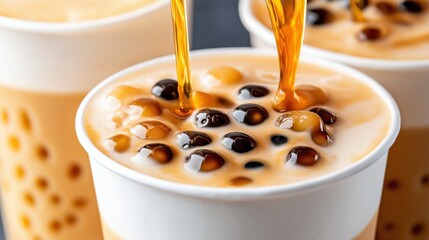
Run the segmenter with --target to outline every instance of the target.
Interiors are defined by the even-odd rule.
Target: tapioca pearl
[[[386,222],[388,223],[384,224],[384,228],[386,231],[391,232],[395,230],[395,224],[392,222]]]
[[[9,147],[12,151],[17,152],[20,150],[21,146],[20,140],[19,140],[17,136],[13,135],[12,135],[10,136],[9,136],[7,140],[8,144]]]
[[[196,91],[192,93],[192,101],[195,109],[196,108],[213,107],[217,105],[217,99],[212,95],[211,94],[199,91]]]
[[[158,116],[162,114],[162,110],[161,107],[157,101],[151,99],[145,98],[140,98],[138,99],[133,101],[129,104],[127,106],[126,113],[132,118],[136,119],[143,116],[144,117],[151,117]]]
[[[251,178],[247,177],[239,176],[241,177],[236,177],[230,180],[230,184],[233,186],[237,187],[241,187],[252,183],[254,181]]]
[[[266,96],[269,94],[269,90],[265,87],[258,85],[246,85],[241,88],[238,93],[237,99],[241,100],[245,100],[255,98],[261,98]]]
[[[35,185],[36,189],[41,190],[39,191],[43,191],[45,190],[49,187],[49,183],[48,180],[42,177],[40,177],[35,180]]]
[[[106,98],[105,101],[104,106],[105,104],[105,109],[110,111],[114,111],[122,107],[122,103],[123,101],[133,97],[136,96],[140,95],[143,91],[142,90],[135,87],[130,86],[126,85],[120,85],[122,86],[118,86],[109,93]]]
[[[300,146],[292,149],[289,153],[286,160],[287,164],[294,165],[306,166],[307,167],[315,165],[320,159],[321,157],[319,153],[317,151],[310,147],[304,146]]]
[[[400,182],[398,180],[394,179],[389,179],[391,180],[387,180],[385,184],[385,187],[388,189],[393,191],[396,190],[400,187]]]
[[[32,194],[29,192],[24,192],[22,198],[23,202],[28,206],[32,207],[35,206],[36,202],[35,198],[34,198],[33,194]]]
[[[118,134],[114,136],[113,136],[105,141],[104,144],[104,145],[108,150],[113,151],[120,153],[126,152],[130,147],[131,143],[131,141],[130,137],[124,134]]]
[[[20,180],[24,179],[25,175],[25,171],[23,167],[21,165],[17,165],[15,168],[15,174],[14,174],[16,178],[16,179]]]
[[[220,111],[212,109],[201,109],[196,113],[195,118],[195,124],[200,128],[213,128],[225,126],[229,124],[230,122],[229,117],[224,113]]]
[[[286,136],[279,134],[274,134],[270,136],[270,140],[272,144],[276,146],[280,146],[286,144],[288,142],[288,138]]]
[[[280,128],[285,129],[290,129],[297,132],[302,132],[308,130],[311,132],[311,136],[314,143],[321,146],[325,146],[330,144],[334,141],[331,133],[322,120],[318,115],[312,112],[308,111],[291,111],[282,115],[277,119],[275,124]]]
[[[176,143],[183,149],[188,149],[196,147],[206,146],[212,142],[212,140],[209,135],[206,134],[202,132],[192,131],[187,131],[179,133],[176,136]]]
[[[176,80],[170,79],[163,79],[158,82],[153,86],[152,90],[152,94],[157,97],[161,98],[165,100],[174,100],[178,98],[179,98],[178,87],[178,83]]]
[[[405,0],[400,4],[400,8],[403,12],[404,11],[411,13],[416,14],[423,12],[425,9],[424,3],[427,7],[427,2],[423,1],[413,0]]]
[[[148,139],[162,139],[166,137],[170,133],[171,129],[163,123],[158,121],[144,121],[140,123],[133,126],[130,130],[131,133],[137,137],[143,140]]]
[[[8,112],[4,109],[2,109],[1,112],[1,121],[3,124],[7,124],[9,120],[9,116]]]
[[[59,233],[61,231],[62,227],[62,225],[60,221],[58,220],[51,220],[48,225],[48,230],[52,233]]]
[[[380,26],[373,25],[369,25],[364,27],[356,34],[356,38],[360,41],[363,42],[367,42],[376,41],[381,39],[387,36],[388,32],[387,29],[384,28]]]
[[[220,143],[228,149],[238,153],[245,153],[253,150],[257,147],[257,143],[256,142],[252,137],[244,133],[238,132],[232,132],[227,134],[226,133]]]
[[[220,66],[210,69],[206,74],[212,76],[216,79],[220,81],[220,83],[228,85],[235,84],[239,83],[243,78],[243,76],[241,72],[235,68],[230,66]]]
[[[398,10],[397,6],[391,2],[385,1],[380,1],[375,3],[375,7],[382,13],[388,15],[396,13]]]
[[[243,123],[247,125],[252,126],[258,125],[262,123],[267,119],[269,115],[265,108],[259,105],[251,103],[247,104],[243,104],[235,108],[235,109],[232,115],[238,122]]]
[[[421,180],[421,184],[425,187],[429,187],[429,174],[426,174],[422,176]]]
[[[261,161],[256,160],[252,160],[252,161],[247,162],[244,166],[245,169],[250,170],[257,170],[261,169],[265,167],[265,164]]]
[[[49,198],[49,202],[53,205],[59,205],[61,203],[61,199],[59,195],[55,194],[51,195]]]
[[[67,172],[67,176],[72,180],[77,180],[82,174],[82,169],[80,165],[76,163],[72,163],[68,168]]]
[[[329,10],[322,8],[311,8],[313,9],[308,9],[306,15],[306,23],[313,26],[319,26],[327,24],[333,21],[333,15]]]
[[[21,214],[19,218],[20,224],[22,227],[23,228],[27,230],[30,229],[31,225],[31,222],[29,217],[25,214]]]
[[[223,157],[217,153],[213,151],[205,149],[200,149],[202,150],[197,150],[190,154],[185,160],[185,164],[184,166],[187,171],[195,173],[200,172],[211,172],[220,169],[225,163],[225,161]]]
[[[47,147],[42,145],[38,145],[40,146],[37,146],[35,151],[36,153],[37,158],[42,161],[47,161],[49,157],[49,151]]]
[[[76,197],[78,198],[73,199],[72,204],[74,208],[79,209],[83,209],[87,204],[87,202],[85,198],[81,197]]]
[[[143,162],[149,159],[159,164],[165,164],[170,163],[173,159],[174,155],[172,150],[168,145],[159,143],[151,143],[153,144],[148,144],[139,149],[138,152],[137,156],[133,159],[133,161],[138,163]]]
[[[42,240],[41,237],[40,237],[36,235],[34,236],[33,236],[32,240]]]
[[[417,237],[422,236],[425,232],[426,231],[425,226],[423,222],[419,222],[415,223],[411,228],[410,231],[412,236]]]
[[[30,132],[32,128],[32,124],[30,120],[30,118],[27,112],[23,111],[20,111],[19,115],[19,119],[20,127],[24,130],[28,132]]]
[[[78,218],[76,217],[77,216],[71,213],[70,213],[68,214],[64,217],[64,219],[65,223],[69,226],[72,226],[76,225],[77,221],[78,223]]]
[[[336,115],[332,113],[328,110],[324,108],[316,107],[318,108],[312,108],[310,111],[316,114],[322,119],[323,123],[327,125],[331,125],[335,123],[337,121],[337,117]]]

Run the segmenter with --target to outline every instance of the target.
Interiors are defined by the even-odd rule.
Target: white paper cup
[[[94,146],[84,129],[84,117],[87,105],[98,91],[108,84],[128,74],[163,63],[175,61],[173,55],[142,63],[117,73],[92,90],[82,103],[77,114],[76,127],[79,140],[89,155],[100,212],[107,231],[113,232],[120,239],[159,240],[171,239],[178,240],[200,239],[211,240],[253,240],[268,239],[272,240],[295,239],[316,240],[352,239],[367,227],[376,214],[379,204],[387,155],[389,149],[398,134],[400,125],[399,112],[393,100],[387,92],[373,80],[357,71],[344,66],[328,62],[315,58],[309,59],[305,58],[301,61],[337,71],[367,84],[378,93],[388,106],[392,121],[387,137],[369,154],[355,164],[325,176],[289,185],[254,188],[211,188],[170,182],[145,175],[124,166],[110,159]],[[228,55],[278,57],[274,52],[245,49],[215,49],[192,52],[191,57],[192,61],[198,61],[198,58],[210,56],[216,57]]]
[[[429,225],[429,199],[427,187],[424,179],[429,178],[429,158],[426,152],[426,147],[429,143],[429,111],[427,111],[429,104],[429,60],[382,60],[359,57],[338,53],[313,47],[305,44],[302,50],[303,55],[315,56],[349,65],[371,76],[384,86],[396,100],[402,115],[402,130],[397,142],[392,149],[393,156],[389,160],[386,175],[386,186],[381,204],[379,225],[378,229],[379,239],[384,240],[399,240],[418,237],[424,239],[429,238],[429,231],[415,233],[413,229]],[[244,25],[250,33],[252,45],[259,48],[276,48],[275,40],[272,32],[261,23],[254,14],[252,7],[254,0],[240,0],[240,16]],[[399,189],[388,189],[391,184],[400,185]]]
[[[0,17],[0,157],[2,161],[2,185],[3,215],[8,239],[102,239],[101,230],[88,159],[86,154],[77,141],[74,129],[74,119],[78,105],[88,91],[102,80],[117,71],[147,59],[173,53],[174,46],[170,4],[169,0],[159,0],[142,8],[116,16],[74,23],[45,23]],[[10,138],[19,141],[19,149],[11,150],[10,145]],[[32,128],[22,126],[22,111]],[[75,171],[78,177],[68,178],[69,171]],[[2,121],[2,114],[7,114],[9,121]],[[188,3],[190,19],[191,15],[192,0]],[[79,170],[72,170],[72,164],[77,165]]]

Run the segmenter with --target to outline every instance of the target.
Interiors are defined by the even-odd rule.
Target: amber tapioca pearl
[[[185,163],[185,169],[186,169],[191,172],[211,172],[219,169],[225,164],[225,160],[222,156],[215,152],[210,150],[203,149],[201,150],[197,150],[192,153],[186,158]]]
[[[299,146],[292,149],[289,153],[287,157],[287,162],[288,164],[304,166],[312,166],[316,164],[319,160],[320,159],[320,155],[317,151],[310,147],[303,146]]]
[[[322,108],[314,108],[310,110],[310,111],[318,115],[326,125],[330,125],[334,124],[337,120],[337,116],[332,113],[326,109]]]
[[[205,146],[211,143],[212,139],[206,134],[202,132],[192,131],[186,131],[184,132],[178,133],[176,136],[176,143],[183,149],[189,149],[191,148]]]
[[[159,143],[156,143],[152,144],[148,144],[139,149],[138,152],[145,151],[149,151],[148,157],[156,162],[160,164],[166,164],[172,161],[174,156],[173,152],[169,146],[164,144]]]
[[[225,126],[229,124],[230,122],[229,117],[224,113],[220,111],[212,109],[203,109],[199,111],[198,111],[195,116],[195,122],[197,126],[197,127],[201,128],[210,127],[208,128],[213,128]]]
[[[107,140],[108,143],[106,144],[112,143],[113,147],[113,150],[117,152],[122,153],[128,150],[130,146],[131,139],[126,135],[122,134],[119,134],[112,137]]]
[[[314,26],[318,26],[323,25],[329,23],[333,20],[333,16],[331,12],[326,9],[322,8],[312,8],[314,9],[309,9],[307,10],[306,19],[306,23],[307,23]]]
[[[229,133],[224,136],[221,142],[225,147],[235,152],[240,153],[245,153],[251,151],[257,147],[257,144],[255,140],[250,136],[246,134],[239,132],[231,132],[233,133]]]
[[[424,0],[404,0],[400,5],[400,9],[411,13],[416,13],[414,14],[420,13],[424,11],[428,4],[428,2]]]
[[[268,113],[265,108],[259,105],[250,103],[248,104],[243,104],[237,107],[234,111],[232,115],[238,122],[246,124],[251,126],[258,125],[265,121],[268,117]]]
[[[178,88],[178,82],[172,79],[163,79],[155,84],[152,89],[152,94],[163,99],[168,100],[174,100],[178,98],[179,97]]]
[[[150,117],[162,115],[162,110],[158,102],[151,99],[145,98],[140,98],[138,99],[133,101],[129,104],[128,105],[128,114],[135,114],[139,113],[140,116]]]
[[[230,66],[219,66],[209,70],[207,73],[208,74],[212,76],[224,84],[235,84],[241,81],[243,77],[240,71]]]
[[[237,187],[241,187],[252,183],[254,181],[251,178],[247,177],[239,176],[241,177],[236,177],[230,180],[230,184],[233,186]]]
[[[163,123],[158,121],[144,121],[134,126],[130,129],[130,132],[139,138],[144,140],[147,139],[162,139],[166,137],[169,133],[171,129]]]
[[[253,98],[259,98],[264,97],[269,94],[269,90],[266,88],[262,86],[256,85],[246,85],[239,90],[238,97],[236,97],[240,100],[245,100]]]

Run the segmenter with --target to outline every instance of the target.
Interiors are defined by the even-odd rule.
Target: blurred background
[[[249,35],[241,23],[238,14],[238,0],[194,0],[194,5],[193,32],[192,36],[193,40],[191,48],[194,49],[199,49],[223,47],[245,47],[250,45]],[[3,229],[0,223],[0,240],[5,240],[4,236]]]

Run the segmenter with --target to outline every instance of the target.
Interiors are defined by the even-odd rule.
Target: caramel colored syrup
[[[304,89],[295,88],[295,79],[303,38],[306,4],[306,0],[266,0],[270,16],[273,31],[275,36],[279,58],[280,72],[280,80],[277,92],[274,98],[273,108],[279,112],[283,112],[293,110],[300,110],[313,105],[324,103],[327,99],[323,93],[319,94],[311,94],[311,92],[320,92],[313,88],[309,89],[307,87]]]
[[[175,46],[176,62],[176,66],[178,85],[178,89],[180,105],[180,109],[178,109],[177,113],[184,116],[188,115],[192,112],[193,108],[193,103],[192,99],[193,93],[193,89],[190,75],[189,52],[189,46],[187,25],[186,2],[185,0],[172,0],[171,3],[173,23],[174,33]]]
[[[353,19],[356,22],[365,22],[366,20],[363,14],[363,12],[361,6],[365,5],[364,4],[364,0],[350,0],[350,8],[352,13]]]

